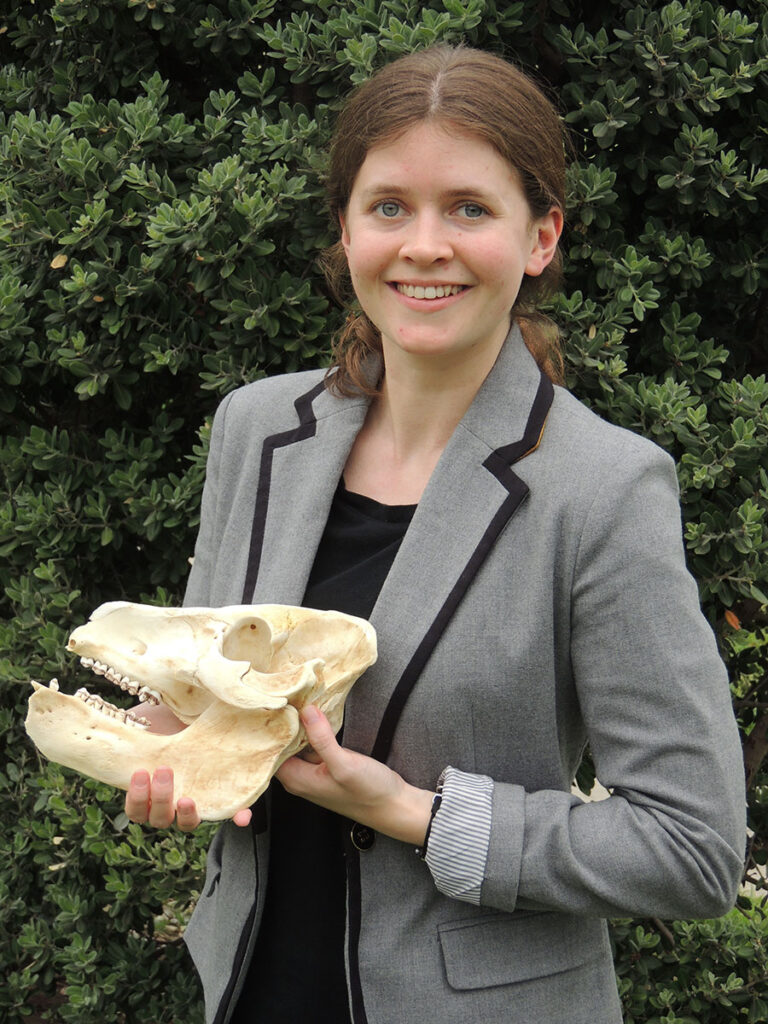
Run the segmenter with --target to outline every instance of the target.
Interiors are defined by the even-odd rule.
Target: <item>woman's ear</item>
[[[564,223],[563,212],[559,207],[552,207],[548,213],[542,217],[535,220],[532,226],[532,249],[524,272],[530,276],[539,276],[551,262],[555,254]]]
[[[343,213],[338,213],[341,232],[341,242],[347,256],[349,256],[349,246],[350,242],[349,235],[347,230],[345,218]]]

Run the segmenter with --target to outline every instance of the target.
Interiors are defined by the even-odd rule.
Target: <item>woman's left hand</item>
[[[277,777],[287,791],[369,827],[385,835],[416,845],[422,844],[428,824],[434,793],[411,786],[399,775],[384,764],[368,756],[351,751],[339,745],[327,717],[313,705],[308,705],[299,714],[316,758],[309,761],[297,755],[287,760],[277,772]]]

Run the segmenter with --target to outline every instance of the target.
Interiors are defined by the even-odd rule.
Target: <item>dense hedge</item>
[[[198,885],[207,835],[154,834],[126,823],[115,792],[40,761],[21,729],[29,678],[57,675],[68,690],[77,671],[63,653],[67,633],[104,599],[179,601],[193,544],[211,413],[222,394],[260,376],[324,362],[338,315],[326,296],[313,257],[331,237],[322,202],[323,145],[343,93],[389,58],[437,40],[464,41],[514,57],[551,88],[574,135],[564,293],[551,303],[567,342],[569,386],[608,418],[651,437],[678,459],[689,560],[731,673],[750,780],[751,880],[768,858],[768,597],[768,13],[763,0],[715,5],[707,0],[599,0],[278,2],[274,0],[20,0],[0,16],[0,501],[0,727],[6,748],[0,790],[0,1019],[195,1024],[200,994],[178,935]],[[768,1021],[767,927],[754,901],[751,909],[715,923],[616,922],[617,968],[628,1022]]]

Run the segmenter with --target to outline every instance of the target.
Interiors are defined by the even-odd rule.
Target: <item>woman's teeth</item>
[[[396,286],[399,293],[411,298],[422,299],[435,299],[457,294],[465,289],[463,285],[435,286],[422,286],[403,284],[398,283]]]

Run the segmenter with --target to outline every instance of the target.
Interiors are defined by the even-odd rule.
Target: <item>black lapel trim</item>
[[[277,448],[289,445],[309,438],[315,435],[317,422],[312,406],[315,399],[325,390],[326,385],[324,380],[297,399],[294,404],[300,423],[292,430],[268,436],[263,442],[254,513],[251,531],[247,568],[241,604],[251,603],[257,581],[262,552],[266,520],[270,497],[272,466],[274,453]]]
[[[241,933],[236,952],[231,975],[226,989],[221,999],[213,1024],[223,1024],[229,1012],[235,987],[242,970],[249,941],[254,928],[256,915],[256,905],[255,901]]]
[[[232,971],[226,988],[219,1003],[213,1024],[222,1024],[227,1019],[231,1006],[234,990],[243,968],[248,946],[256,924],[258,901],[254,898],[252,906],[239,938],[233,963]],[[254,854],[256,877],[255,893],[259,892],[259,862],[256,853],[256,844],[254,838]],[[254,827],[255,817],[253,817],[250,826],[255,835],[258,829]]]
[[[542,373],[537,391],[523,436],[519,441],[498,449],[491,454],[484,464],[506,487],[508,479],[517,479],[510,468],[513,464],[535,451],[541,441],[546,421],[554,396],[554,387],[548,377]]]
[[[359,965],[359,941],[361,929],[362,899],[360,869],[360,855],[358,850],[354,848],[347,834],[345,838],[345,848],[347,867],[348,905],[348,938],[347,942],[351,1012],[352,1024],[368,1024],[364,1003]]]
[[[388,759],[398,722],[407,701],[435,646],[473,579],[507,522],[528,494],[528,486],[511,470],[511,465],[535,450],[540,442],[554,394],[553,385],[543,372],[523,436],[519,441],[496,450],[484,461],[484,466],[499,480],[509,493],[492,520],[432,624],[426,633],[398,682],[382,717],[377,736],[370,755],[383,763]]]

